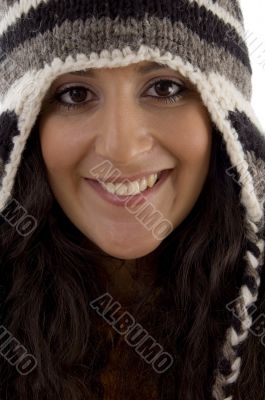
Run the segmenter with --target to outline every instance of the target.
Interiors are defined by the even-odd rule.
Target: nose
[[[111,161],[115,164],[130,164],[131,160],[137,159],[143,153],[151,151],[153,144],[153,136],[147,126],[147,120],[143,113],[144,112],[136,101],[127,95],[119,96],[115,95],[107,100],[99,116],[98,134],[95,143],[95,150],[98,156]]]

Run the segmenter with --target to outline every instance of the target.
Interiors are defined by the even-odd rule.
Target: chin
[[[136,244],[133,245],[135,246],[123,246],[119,245],[113,246],[115,245],[111,246],[109,242],[105,247],[103,244],[96,243],[98,247],[100,247],[102,251],[113,257],[120,259],[131,260],[143,257],[149,254],[153,251],[158,247],[160,243],[157,241],[152,245],[154,246],[143,247],[139,244],[138,248]]]

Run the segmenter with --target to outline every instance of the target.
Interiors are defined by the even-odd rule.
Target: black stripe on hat
[[[244,145],[244,150],[254,151],[256,157],[261,159],[265,162],[265,156],[264,137],[260,131],[248,117],[243,111],[234,110],[229,112],[229,119],[233,127],[238,133],[240,142]]]
[[[12,142],[14,137],[20,134],[17,123],[18,121],[17,116],[14,111],[4,111],[0,116],[0,156],[4,163],[5,165],[9,159],[9,156],[14,146],[13,142]]]

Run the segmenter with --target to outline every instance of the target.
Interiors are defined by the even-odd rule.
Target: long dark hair
[[[40,146],[37,120],[26,145],[12,195],[37,221],[36,229],[28,236],[23,236],[1,216],[0,242],[1,311],[1,324],[37,359],[37,367],[26,375],[21,375],[7,360],[0,356],[0,375],[1,399],[31,400],[58,399],[68,400],[103,399],[103,388],[100,381],[100,374],[107,364],[111,345],[106,339],[104,327],[107,323],[90,307],[89,302],[107,291],[107,284],[102,277],[102,265],[112,259],[85,237],[68,219],[53,196],[48,183]],[[226,330],[231,323],[231,315],[225,305],[237,297],[243,272],[241,258],[245,251],[244,222],[244,211],[239,201],[239,186],[225,171],[231,166],[220,134],[213,123],[212,150],[209,171],[205,184],[193,209],[181,224],[162,241],[154,253],[158,263],[154,284],[143,292],[141,299],[130,306],[129,310],[140,323],[174,359],[173,365],[162,374],[158,374],[123,340],[113,331],[114,342],[119,342],[114,351],[117,362],[117,376],[110,384],[114,399],[152,399],[152,390],[158,391],[156,399],[204,400],[210,398],[214,371],[220,353]],[[261,364],[257,364],[258,359],[264,358],[261,347],[256,338],[250,336],[246,342],[245,356],[237,387],[237,399],[262,399],[259,382]],[[148,257],[136,259],[140,270],[146,264]]]

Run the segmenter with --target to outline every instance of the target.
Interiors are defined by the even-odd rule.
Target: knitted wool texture
[[[239,3],[235,0],[89,0],[10,0],[1,2],[0,39],[0,154],[1,160],[0,213],[12,197],[12,190],[24,147],[40,110],[42,101],[53,80],[62,74],[81,69],[124,66],[145,60],[150,60],[165,64],[178,71],[196,86],[213,122],[224,139],[226,150],[231,163],[231,170],[226,172],[240,184],[240,201],[245,210],[245,228],[248,245],[246,253],[242,260],[244,276],[234,308],[237,317],[233,319],[223,341],[223,355],[214,374],[212,397],[217,400],[233,400],[233,387],[240,373],[241,366],[240,347],[247,337],[252,323],[250,308],[257,301],[261,269],[264,262],[264,226],[265,134],[257,119],[250,102],[252,93],[251,80],[252,71],[248,51],[244,37],[244,22]]]

